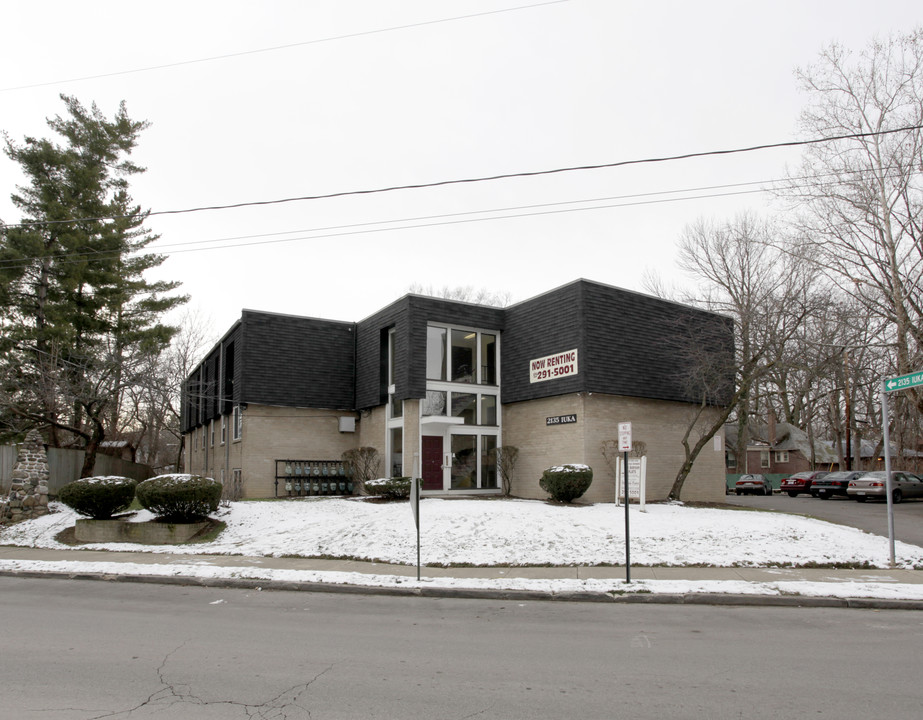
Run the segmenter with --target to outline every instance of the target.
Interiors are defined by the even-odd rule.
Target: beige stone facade
[[[685,455],[681,441],[695,407],[689,404],[609,395],[579,393],[503,406],[503,443],[520,449],[511,493],[520,497],[544,498],[546,494],[538,485],[543,470],[557,464],[576,463],[589,465],[594,471],[593,483],[582,502],[613,502],[615,493],[614,479],[600,449],[605,440],[617,440],[618,422],[632,422],[633,440],[643,442],[647,445],[646,499],[651,502],[666,499]],[[682,498],[689,501],[720,501],[725,494],[723,434],[710,441],[697,459],[683,489]],[[547,425],[545,418],[576,415],[575,423]]]
[[[588,464],[594,471],[594,482],[581,502],[613,502],[615,492],[614,479],[602,453],[603,442],[617,439],[618,422],[632,421],[633,439],[647,444],[646,499],[651,502],[666,499],[685,455],[681,441],[695,408],[691,404],[597,394],[577,393],[502,406],[502,434],[499,444],[519,447],[519,457],[512,486],[512,495],[527,498],[544,498],[548,495],[538,486],[543,470],[564,463]],[[375,447],[385,460],[387,429],[384,406],[361,414],[354,433],[339,431],[340,411],[249,405],[243,412],[241,439],[231,438],[231,416],[227,416],[227,442],[221,443],[220,421],[216,421],[214,447],[209,426],[187,436],[187,471],[229,481],[235,470],[240,470],[245,498],[273,497],[278,490],[275,484],[276,460],[339,460],[345,450],[361,446]],[[683,489],[682,498],[689,501],[718,502],[724,497],[725,477],[723,434],[709,442],[696,461]],[[405,475],[419,471],[420,434],[418,400],[404,402],[403,454]],[[547,424],[547,418],[553,418],[576,415],[576,422]]]
[[[216,420],[215,440],[212,445],[210,425],[186,436],[186,472],[200,474],[229,482],[234,476],[235,469],[240,471],[244,498],[267,498],[276,495],[276,460],[337,461],[347,449],[359,446],[361,420],[356,420],[356,432],[340,432],[339,417],[356,415],[332,410],[264,406],[251,404],[242,410],[241,437],[236,441],[232,436],[232,415],[223,416],[227,421],[227,434],[225,442],[221,443],[220,420]]]

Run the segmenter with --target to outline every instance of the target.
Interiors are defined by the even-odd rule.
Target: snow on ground
[[[842,564],[889,568],[888,539],[856,529],[782,513],[686,507],[680,504],[648,504],[645,512],[630,508],[631,561],[634,566],[782,567]],[[563,506],[537,501],[498,499],[423,499],[420,506],[422,563],[428,565],[518,566],[624,564],[625,509],[610,504]],[[280,502],[238,502],[214,514],[228,525],[214,542],[179,546],[146,546],[134,544],[83,544],[81,548],[153,553],[260,556],[340,557],[416,566],[416,535],[409,503],[374,503],[360,499],[315,498]],[[223,576],[375,585],[414,584],[415,578],[378,575],[210,566],[191,556],[189,564],[79,563],[81,571],[112,573]],[[633,591],[680,592],[757,592],[923,598],[923,587],[882,583],[838,583],[834,592],[828,583],[774,583],[663,581],[632,582]],[[65,506],[55,504],[53,514],[0,530],[0,544],[69,550],[54,538],[60,531],[73,525],[78,516]],[[561,591],[613,591],[613,580],[442,579],[429,580],[428,584]],[[895,544],[898,567],[923,569],[923,548],[899,542]],[[73,563],[41,563],[9,560],[0,562],[0,568],[74,572]],[[152,519],[144,510],[133,521]]]

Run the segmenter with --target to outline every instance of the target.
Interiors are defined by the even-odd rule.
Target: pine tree
[[[27,181],[10,197],[23,216],[19,224],[8,226],[0,242],[0,280],[4,289],[0,297],[4,318],[1,402],[9,413],[48,429],[54,445],[78,444],[87,450],[83,474],[90,475],[100,441],[118,431],[121,400],[126,388],[138,380],[145,359],[163,352],[176,330],[160,321],[164,314],[187,299],[170,293],[178,283],[146,281],[143,273],[163,263],[163,256],[142,251],[157,238],[143,227],[148,215],[130,197],[128,178],[145,171],[128,159],[147,123],[130,119],[123,102],[111,121],[94,104],[87,110],[74,97],[62,96],[68,114],[50,119],[47,124],[64,142],[26,137],[21,145],[6,138],[6,155],[19,164]]]

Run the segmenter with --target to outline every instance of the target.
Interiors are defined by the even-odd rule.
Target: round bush
[[[367,492],[372,495],[382,496],[387,499],[396,500],[408,498],[411,490],[411,477],[397,477],[395,478],[382,478],[365,481],[365,487]]]
[[[552,499],[563,502],[570,502],[583,495],[590,486],[593,478],[593,472],[591,468],[585,465],[566,464],[559,466],[555,466],[544,471],[540,483],[540,487],[550,494]]]
[[[190,522],[202,519],[218,508],[223,488],[220,482],[203,476],[184,474],[171,474],[154,477],[137,485],[136,495],[141,505],[162,520],[176,522]]]
[[[115,514],[125,511],[131,504],[135,496],[136,481],[125,477],[104,476],[79,479],[65,485],[59,490],[58,499],[79,514],[96,519],[109,519]]]

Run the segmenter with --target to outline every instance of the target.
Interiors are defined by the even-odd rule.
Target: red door
[[[443,490],[443,472],[442,468],[443,458],[443,438],[439,436],[422,436],[422,470],[423,490]]]

